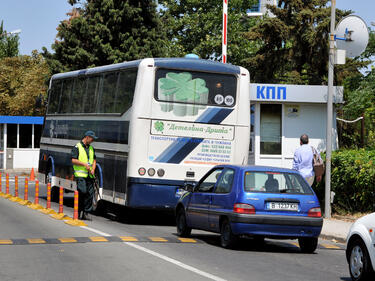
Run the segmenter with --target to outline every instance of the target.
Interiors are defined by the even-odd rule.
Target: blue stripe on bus
[[[168,163],[178,164],[190,154],[204,139],[202,138],[178,138],[165,150],[155,159],[155,162]],[[203,123],[220,124],[234,109],[220,108],[210,108],[203,113],[195,122]]]

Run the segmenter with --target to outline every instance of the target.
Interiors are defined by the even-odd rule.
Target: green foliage
[[[219,0],[163,0],[158,3],[163,7],[161,10],[162,20],[169,40],[168,49],[168,56],[175,56],[182,57],[189,53],[194,53],[205,59],[221,60],[222,48],[222,17],[223,1]],[[228,8],[228,62],[238,65],[242,65],[244,60],[255,53],[259,46],[257,42],[252,42],[244,38],[244,33],[260,19],[248,17],[245,12],[257,1],[251,0],[230,0]]]
[[[248,57],[244,66],[248,68],[253,77],[253,81],[267,83],[282,83],[305,84],[317,85],[326,84],[327,79],[328,51],[328,42],[330,19],[330,6],[328,6],[329,0],[279,0],[277,6],[267,6],[276,17],[270,17],[258,22],[258,24],[245,35],[250,40],[255,40],[260,47],[254,56]],[[340,72],[348,68],[349,64],[353,64],[354,71],[358,73],[358,68],[363,66],[356,61],[351,61],[343,68],[338,68],[336,72],[337,81],[340,82],[346,76]],[[337,21],[351,12],[337,9],[336,14]]]
[[[149,57],[156,57],[163,56],[165,52],[166,38],[156,11],[156,5],[154,0],[138,1],[130,0],[126,1],[118,0],[108,0],[96,1],[92,0],[84,1],[68,0],[69,4],[74,5],[72,11],[67,14],[71,17],[68,20],[62,21],[58,27],[57,41],[51,46],[55,53],[51,55],[45,47],[43,51],[53,73],[115,63]]]
[[[357,150],[345,150],[332,152],[332,163],[331,190],[335,193],[334,202],[332,206],[332,211],[339,213],[345,213],[368,212],[373,211],[373,203],[375,203],[375,195],[373,194],[375,191],[375,150],[370,150],[361,149]],[[322,204],[323,201],[325,184],[324,186],[324,179],[314,187]]]
[[[10,34],[3,28],[3,20],[0,25],[0,59],[7,57],[14,57],[18,55],[19,53],[19,39],[18,35]]]
[[[47,91],[47,80],[50,74],[47,64],[41,55],[34,51],[32,56],[20,56],[0,59],[0,115],[43,115],[44,111],[35,108],[35,99],[41,95],[46,99]]]

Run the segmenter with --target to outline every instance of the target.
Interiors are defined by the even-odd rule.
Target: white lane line
[[[207,278],[212,280],[219,281],[227,281],[227,280],[206,272],[198,269],[196,268],[183,263],[177,260],[161,254],[141,246],[134,243],[127,242],[123,242],[123,244],[125,244],[129,246],[137,249],[144,252],[159,258],[176,265],[180,267],[190,271]],[[112,236],[109,234],[101,231],[90,227],[85,226],[81,226],[81,228],[91,231],[102,236]]]

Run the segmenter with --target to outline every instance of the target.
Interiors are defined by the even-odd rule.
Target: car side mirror
[[[191,183],[185,183],[184,188],[186,191],[190,192],[194,192],[195,185]]]

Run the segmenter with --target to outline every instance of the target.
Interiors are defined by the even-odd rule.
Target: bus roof
[[[225,64],[218,62],[209,60],[186,58],[155,58],[154,60],[156,68],[157,67],[173,69],[182,69],[199,71],[210,72],[223,73],[236,74],[240,74],[240,67],[229,64]],[[62,79],[84,75],[90,75],[103,72],[120,70],[121,69],[134,68],[138,67],[142,60],[136,60],[134,61],[124,62],[120,63],[79,70],[63,73],[56,74],[52,76],[52,79]]]

